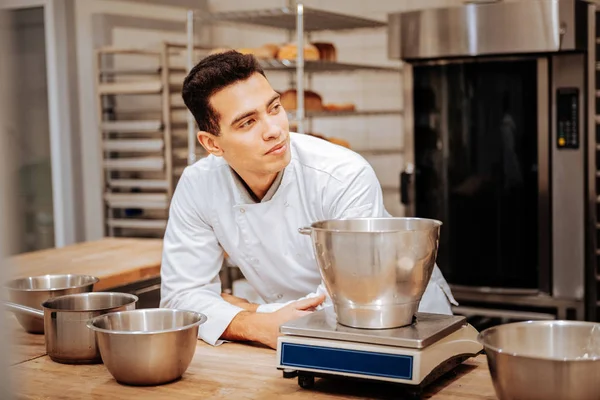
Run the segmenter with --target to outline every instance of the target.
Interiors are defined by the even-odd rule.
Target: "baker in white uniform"
[[[309,237],[299,233],[298,229],[319,220],[353,217],[378,217],[389,216],[384,208],[381,187],[371,166],[359,155],[348,149],[311,136],[289,132],[289,121],[278,97],[253,56],[232,51],[207,57],[194,67],[184,81],[183,99],[199,125],[198,140],[210,155],[185,169],[173,196],[165,237],[161,273],[161,307],[193,310],[205,314],[209,320],[199,328],[199,337],[214,346],[225,340],[250,340],[275,348],[279,325],[319,308],[328,296],[320,275]],[[267,304],[259,305],[222,293],[219,275],[225,252]],[[450,303],[456,303],[437,265],[418,309],[423,312],[451,313]]]

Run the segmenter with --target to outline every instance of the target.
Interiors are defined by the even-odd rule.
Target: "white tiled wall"
[[[311,88],[321,94],[324,102],[352,102],[361,110],[393,109],[402,110],[402,80],[401,73],[357,72],[313,75]],[[403,149],[403,121],[401,115],[390,116],[340,117],[314,119],[310,127],[312,132],[343,138],[348,141],[354,150]],[[387,59],[387,30],[383,28],[338,32],[314,32],[309,39],[332,42],[337,47],[338,61],[366,64],[401,67],[401,62]],[[375,1],[355,0],[304,0],[305,6],[314,8],[386,21],[388,13],[427,8],[452,6],[461,4],[463,0],[379,0]],[[399,176],[403,166],[403,157],[400,151],[396,154],[376,155],[365,155],[377,174],[384,189],[384,200],[388,211],[394,216],[404,216],[404,210],[399,201]],[[277,30],[257,28],[222,26],[213,31],[213,40],[217,45],[239,47],[255,47],[268,42],[281,43],[287,41],[287,34]],[[214,11],[245,10],[277,7],[289,4],[284,0],[257,0],[243,3],[233,0],[214,0],[209,2],[210,9]],[[276,90],[287,89],[287,78],[273,73],[268,76]]]

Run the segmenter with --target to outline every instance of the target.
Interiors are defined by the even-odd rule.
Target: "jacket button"
[[[245,213],[245,209],[244,208],[240,208],[240,213]]]
[[[279,294],[275,297],[278,299],[282,299],[283,298],[283,294]]]

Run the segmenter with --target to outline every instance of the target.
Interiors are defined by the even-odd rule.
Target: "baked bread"
[[[266,52],[268,52],[268,58],[273,59],[277,58],[278,53],[280,48],[281,47],[275,44],[269,43],[264,45],[260,47]]]
[[[296,44],[291,43],[285,45],[279,49],[277,56],[278,59],[283,60],[295,60],[297,56],[297,48]],[[319,60],[319,53],[318,49],[314,46],[310,44],[306,44],[304,47],[304,60]]]
[[[355,105],[351,103],[329,103],[323,105],[323,109],[326,111],[354,111],[355,109]]]
[[[333,62],[337,61],[337,54],[335,46],[331,43],[325,42],[314,42],[310,43],[317,48],[319,52],[319,59],[323,61],[328,61]]]
[[[308,90],[304,90],[304,109],[308,111],[323,111],[322,99],[320,95],[315,92]],[[285,110],[297,110],[297,92],[294,88],[281,93],[281,99],[280,97],[281,104]]]
[[[332,143],[348,148],[350,148],[350,146],[349,142],[341,138],[329,137],[327,140]]]

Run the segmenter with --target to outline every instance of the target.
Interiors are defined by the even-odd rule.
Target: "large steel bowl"
[[[480,333],[478,338],[484,347],[487,356],[488,364],[496,393],[500,400],[565,400],[600,400],[600,324],[576,321],[531,321],[501,325],[486,329]]]
[[[416,218],[359,218],[355,219],[331,220],[315,222],[308,228],[301,228],[300,233],[310,235],[317,262],[324,282],[333,303],[338,323],[355,328],[382,329],[399,327],[411,324],[434,268],[437,255],[441,222],[436,220]]]
[[[173,381],[181,377],[188,368],[196,349],[199,326],[208,318],[202,314],[190,311],[158,308],[160,309],[142,309],[108,314],[95,318],[88,322],[88,327],[96,332],[97,341],[104,364],[115,379],[121,383],[133,385],[157,385]]]
[[[92,292],[95,283],[99,282],[99,278],[93,276],[70,274],[64,274],[60,275],[51,275],[35,276],[11,280],[5,283],[5,290],[9,301],[15,303],[28,307],[42,310],[42,304],[47,300],[52,298],[70,294]],[[22,327],[29,333],[44,333],[44,325],[43,320],[29,315],[21,314],[17,314],[16,317]]]

